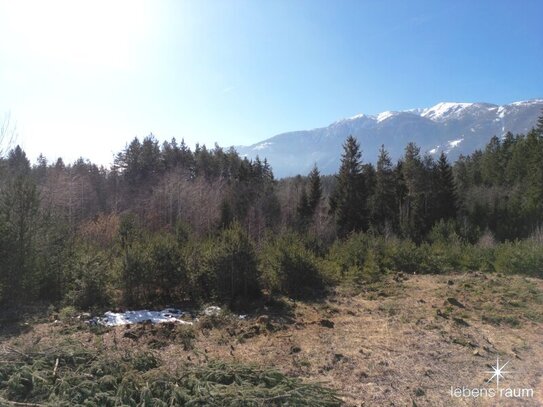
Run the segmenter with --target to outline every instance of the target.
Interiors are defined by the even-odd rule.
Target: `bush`
[[[390,241],[387,245],[387,256],[390,256],[391,262],[391,268],[396,271],[401,271],[409,273],[421,272],[421,265],[423,261],[421,255],[421,251],[413,241],[409,240],[395,240]]]
[[[123,292],[123,300],[126,305],[138,305],[148,301],[149,295],[149,288],[146,283],[152,273],[150,265],[149,252],[149,246],[142,242],[134,242],[125,248],[124,256],[120,265],[121,269],[120,275]]]
[[[67,291],[64,300],[68,304],[79,308],[88,309],[92,307],[101,307],[109,305],[111,301],[111,289],[112,285],[111,276],[110,261],[104,253],[99,251],[90,255],[91,250],[81,247],[74,252],[69,272],[66,276]]]
[[[428,255],[430,256],[430,260],[424,264],[427,266],[426,272],[446,273],[459,271],[461,267],[461,262],[462,246],[457,240],[453,239],[453,241],[437,241],[428,247]]]
[[[60,321],[65,322],[67,322],[73,320],[77,315],[77,309],[72,306],[67,306],[62,308],[61,308],[58,313],[58,317]]]
[[[460,236],[457,232],[457,226],[455,222],[451,220],[446,221],[442,219],[439,222],[435,223],[428,235],[428,239],[431,243],[454,244],[459,244],[461,239]]]
[[[281,293],[294,297],[302,297],[310,293],[310,289],[322,288],[323,284],[323,279],[319,267],[318,261],[314,254],[305,247],[300,236],[292,232],[288,232],[267,241],[262,251],[260,261],[260,268],[264,285],[267,288],[272,292]]]
[[[516,273],[528,275],[536,277],[543,277],[543,246],[534,241],[516,241],[499,244],[496,250],[496,255],[494,264],[496,271],[506,274]]]
[[[176,301],[184,300],[189,291],[188,282],[188,274],[185,260],[174,237],[169,235],[161,235],[154,238],[149,247],[149,259],[150,273],[153,277],[152,281],[147,282],[153,289],[152,296],[162,303],[169,303]]]
[[[199,244],[194,244],[190,249],[189,259],[193,299],[200,301],[211,300],[231,303],[237,299],[254,297],[260,294],[258,277],[257,258],[253,246],[248,237],[239,224],[235,223],[228,228],[221,231],[218,237],[209,239]]]
[[[357,234],[352,234],[348,239],[341,241],[336,241],[330,250],[327,259],[330,262],[336,265],[340,280],[354,281],[358,283],[373,281],[379,279],[385,267],[383,263],[385,259],[384,252],[385,247],[383,238],[372,237],[361,232]]]
[[[121,276],[125,303],[130,304],[168,304],[174,301],[180,301],[185,299],[190,290],[186,263],[183,255],[174,236],[166,234],[149,237],[143,240],[134,241],[125,247],[123,260],[121,264]]]
[[[491,247],[484,247],[477,245],[466,244],[461,247],[460,264],[460,268],[465,271],[476,271],[491,272],[495,271],[493,263],[494,263],[494,249]]]

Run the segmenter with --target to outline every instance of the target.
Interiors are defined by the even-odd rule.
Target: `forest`
[[[19,146],[4,152],[0,161],[0,303],[10,306],[33,303],[69,306],[84,310],[102,310],[108,307],[154,307],[185,303],[201,304],[216,303],[235,309],[262,295],[284,294],[296,299],[322,295],[335,284],[363,285],[391,272],[422,273],[444,273],[452,271],[481,271],[543,276],[543,115],[528,134],[506,134],[503,138],[493,137],[484,149],[450,163],[444,153],[435,159],[410,142],[402,158],[394,164],[383,145],[376,165],[363,161],[363,149],[352,136],[345,141],[338,173],[333,176],[321,176],[316,166],[309,175],[276,180],[267,160],[241,158],[233,148],[197,146],[193,149],[174,139],[160,144],[152,134],[141,140],[135,137],[116,157],[110,169],[80,158],[73,163],[49,162],[41,155],[33,165]]]

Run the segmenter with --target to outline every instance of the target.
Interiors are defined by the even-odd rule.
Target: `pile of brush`
[[[5,347],[0,350],[0,405],[15,406],[161,406],[310,406],[340,406],[341,401],[335,392],[318,384],[304,383],[274,370],[236,364],[228,364],[216,361],[199,364],[186,365],[174,373],[167,371],[154,352],[127,353],[115,355],[87,351],[78,343],[66,343],[58,347],[31,351]]]

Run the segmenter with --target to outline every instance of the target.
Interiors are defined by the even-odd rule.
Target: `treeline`
[[[394,164],[383,146],[375,166],[362,161],[362,152],[354,137],[346,140],[337,176],[321,176],[316,166],[309,175],[276,181],[267,160],[241,158],[233,149],[190,147],[173,139],[160,145],[152,134],[141,141],[136,138],[116,156],[114,164],[109,170],[82,159],[67,165],[61,159],[49,164],[41,155],[33,166],[19,146],[0,159],[0,302],[11,304],[37,300],[75,305],[84,308],[112,305],[163,305],[186,301],[214,301],[234,305],[265,292],[304,296],[341,281],[368,282],[388,271],[429,272],[484,269],[541,275],[543,268],[542,241],[543,207],[543,119],[526,135],[507,134],[503,139],[493,138],[483,151],[477,151],[451,165],[443,153],[437,161],[410,143],[401,159]]]

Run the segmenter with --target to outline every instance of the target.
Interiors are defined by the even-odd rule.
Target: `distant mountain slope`
[[[493,135],[502,136],[508,131],[515,133],[526,133],[535,125],[543,107],[543,99],[534,99],[501,106],[487,103],[441,103],[429,108],[395,112],[388,111],[372,116],[362,114],[338,121],[326,127],[302,131],[297,131],[280,134],[253,145],[236,147],[238,152],[251,158],[257,157],[267,158],[278,178],[299,174],[307,174],[315,162],[324,175],[337,172],[343,141],[351,134],[357,138],[363,151],[363,161],[375,163],[380,145],[384,144],[394,160],[399,158],[408,142],[415,142],[425,152],[436,155],[445,150],[452,161],[462,154],[468,154],[479,148],[483,148]]]

